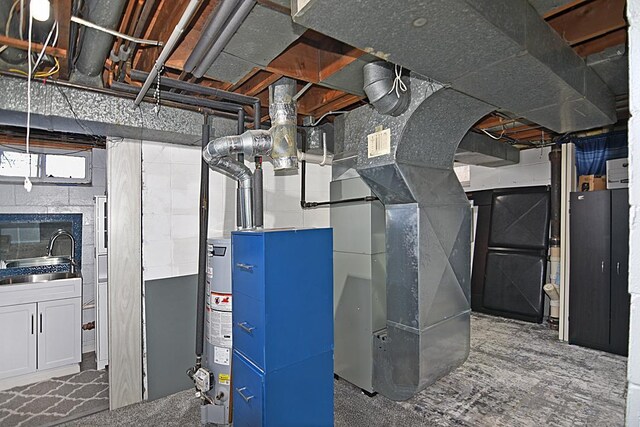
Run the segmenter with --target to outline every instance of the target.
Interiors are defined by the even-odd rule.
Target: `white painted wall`
[[[198,250],[198,214],[201,148],[144,141],[142,150],[143,166],[143,277],[145,281],[193,274],[197,274]],[[292,227],[329,227],[329,208],[302,211],[300,207],[300,175],[275,176],[271,163],[264,163],[264,184],[265,228]],[[235,230],[235,200],[236,182],[216,172],[210,172],[209,236],[218,236]],[[307,201],[328,201],[331,170],[329,166],[307,165]]]
[[[93,149],[92,154],[92,185],[56,185],[50,184],[34,185],[32,191],[28,194],[21,183],[0,183],[0,213],[83,213],[82,248],[83,305],[95,301],[94,292],[95,281],[94,264],[94,203],[93,196],[98,195],[104,195],[106,190],[106,149]],[[95,330],[83,331],[83,353],[94,351],[95,347]],[[95,320],[95,308],[83,310],[82,323],[87,323]]]
[[[630,176],[630,229],[629,290],[631,294],[631,314],[629,354],[628,363],[628,378],[629,382],[628,391],[627,414],[626,422],[628,426],[640,426],[640,0],[628,0],[627,5],[627,16],[630,26],[629,30],[630,98],[629,142]]]
[[[499,188],[521,187],[528,186],[550,185],[550,164],[548,159],[548,155],[551,149],[550,146],[542,149],[530,149],[521,151],[520,156],[520,162],[515,165],[492,168],[473,165],[469,166],[469,186],[464,186],[465,192]]]

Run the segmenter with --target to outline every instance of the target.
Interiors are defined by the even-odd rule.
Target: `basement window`
[[[25,153],[23,147],[2,145],[0,149],[0,182],[21,182],[26,175],[35,183],[55,183],[78,184],[91,184],[91,150],[72,151],[63,149],[46,149],[38,147],[34,147],[29,155]]]

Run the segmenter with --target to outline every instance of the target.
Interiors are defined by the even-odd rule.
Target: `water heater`
[[[204,392],[206,404],[201,406],[201,421],[203,425],[230,425],[230,402],[232,339],[232,322],[231,239],[208,239],[207,244],[207,290],[205,321],[205,340],[203,350],[203,368],[200,372],[207,372],[198,380],[202,383],[197,387]]]

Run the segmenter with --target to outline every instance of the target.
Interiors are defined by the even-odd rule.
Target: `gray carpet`
[[[537,426],[541,425],[570,426],[576,425],[605,426],[623,425],[626,393],[626,358],[557,342],[556,334],[543,326],[473,314],[471,352],[468,360],[463,366],[406,402],[394,402],[380,396],[368,397],[342,379],[335,382],[335,425],[352,427],[395,426],[401,427],[420,426]],[[103,412],[66,425],[75,426],[122,426],[143,425],[166,426],[197,426],[199,422],[198,402],[191,391],[186,391],[152,402],[135,405],[112,412]]]
[[[107,371],[87,370],[78,373],[25,386],[17,387],[4,391],[0,391],[0,426],[17,426],[21,427],[38,426],[50,426],[108,409],[109,405],[108,394],[108,378]]]

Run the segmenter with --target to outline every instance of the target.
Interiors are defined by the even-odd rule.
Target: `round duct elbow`
[[[365,65],[363,69],[364,75],[364,91],[373,107],[381,114],[385,115],[398,116],[406,111],[410,103],[410,92],[409,85],[410,81],[407,76],[398,77],[407,89],[404,91],[400,90],[396,90],[396,86],[401,82],[395,83],[396,77],[395,65],[384,61],[376,61]]]

